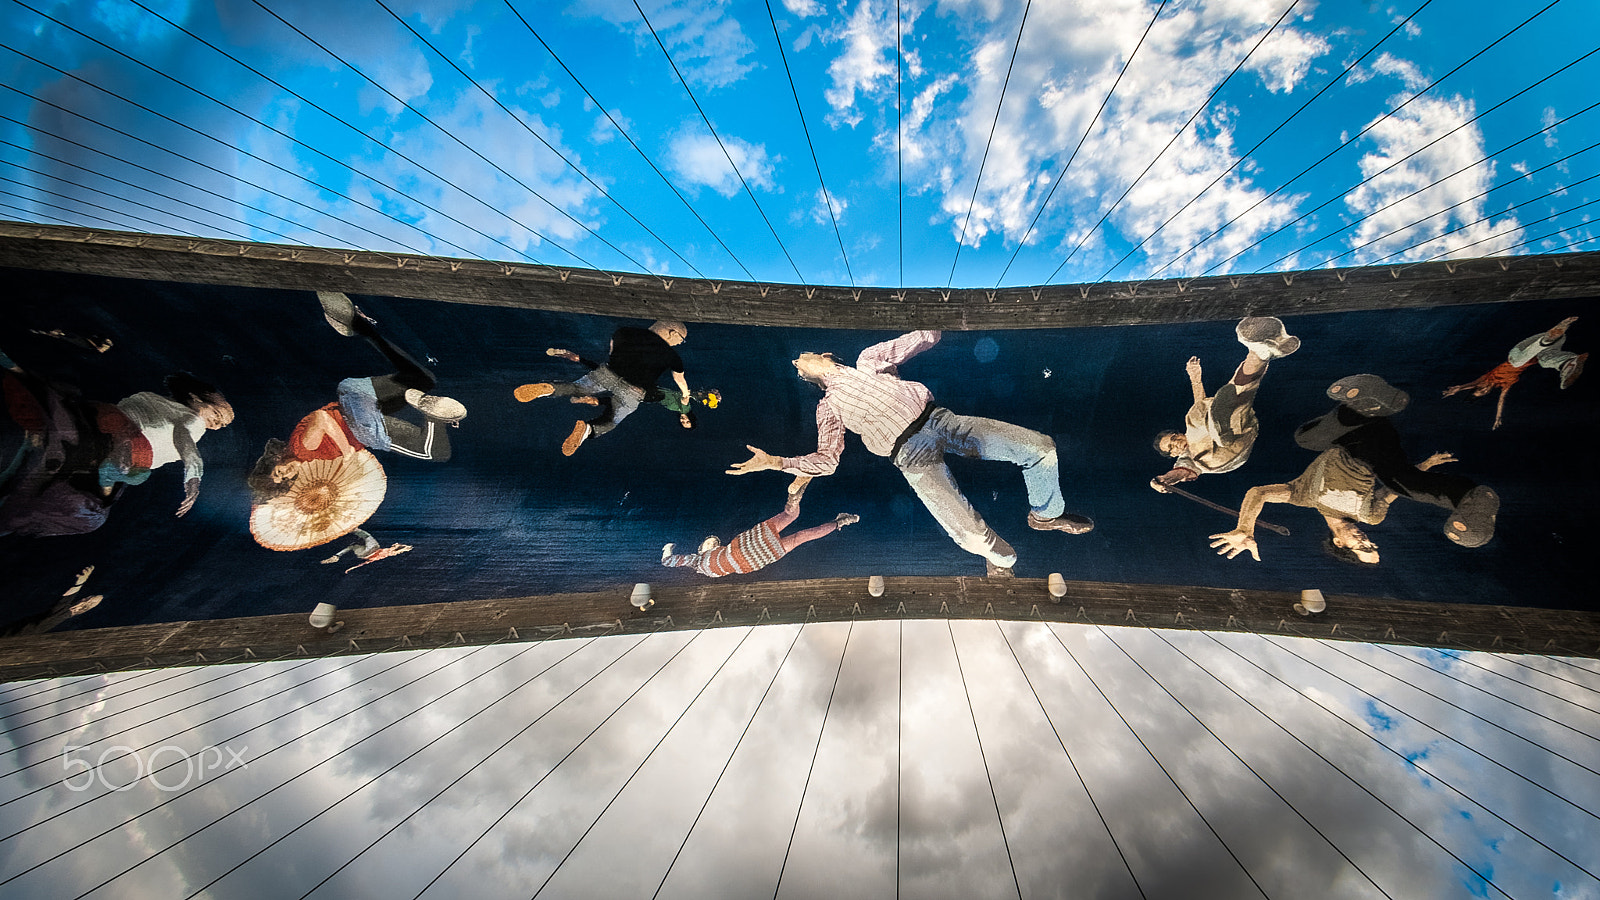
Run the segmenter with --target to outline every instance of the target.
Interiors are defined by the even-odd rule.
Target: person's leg
[[[425,418],[422,426],[394,416],[383,416],[384,427],[389,441],[388,450],[414,458],[442,462],[446,461],[452,456],[447,426],[431,418]]]
[[[840,529],[838,522],[834,521],[779,537],[785,554],[803,544],[824,537]]]
[[[1261,379],[1268,367],[1266,362],[1251,355],[1236,370],[1232,378],[1218,390],[1212,400],[1211,417],[1216,426],[1219,443],[1233,443],[1253,434],[1258,429],[1257,420],[1253,411],[1253,404]],[[1251,361],[1258,363],[1254,368],[1248,366]]]
[[[615,428],[622,421],[639,408],[643,400],[644,392],[631,385],[621,382],[618,378],[618,383],[610,393],[608,402],[599,417],[588,421],[595,435],[604,434]]]
[[[433,373],[403,350],[382,336],[373,323],[357,312],[350,324],[351,330],[366,341],[388,360],[395,370],[391,377],[404,388],[418,389],[426,393],[437,383]]]
[[[958,546],[1003,568],[1011,568],[1017,559],[1014,549],[993,531],[960,492],[941,456],[932,464],[904,465],[897,459],[896,466],[928,511]],[[910,441],[902,451],[901,458],[910,447]]]
[[[923,432],[937,436],[939,447],[912,447],[921,434],[908,441],[900,457],[916,466],[930,464],[930,450],[955,453],[970,458],[1010,462],[1022,468],[1032,513],[1044,519],[1054,519],[1066,511],[1059,480],[1059,469],[1055,445],[1050,437],[1023,427],[987,418],[957,415],[938,408],[930,418]],[[937,465],[943,467],[942,458]]]
[[[668,567],[685,567],[696,568],[700,563],[703,555],[698,553],[690,554],[668,554],[663,556],[662,565]]]
[[[1384,484],[1401,496],[1440,507],[1453,510],[1470,491],[1477,487],[1477,483],[1465,477],[1434,470],[1424,471],[1412,464],[1406,456],[1397,431],[1387,418],[1369,418],[1366,422],[1338,437],[1333,443],[1344,448],[1352,457],[1369,465]]]

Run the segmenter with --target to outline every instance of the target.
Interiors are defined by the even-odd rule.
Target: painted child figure
[[[787,535],[781,533],[798,518],[801,497],[812,477],[801,476],[789,487],[789,496],[783,512],[738,535],[725,545],[715,536],[708,537],[693,554],[678,555],[674,553],[675,545],[669,542],[662,549],[662,565],[669,567],[689,567],[703,575],[714,578],[753,572],[772,564],[800,545],[826,536],[846,526],[859,521],[859,516],[842,512],[831,522]]]
[[[1252,405],[1261,380],[1271,360],[1289,355],[1300,348],[1300,339],[1287,334],[1281,321],[1273,317],[1247,317],[1236,325],[1236,337],[1249,351],[1230,379],[1213,397],[1206,396],[1199,357],[1191,357],[1186,365],[1193,401],[1184,419],[1185,432],[1163,431],[1154,439],[1158,453],[1176,459],[1170,471],[1150,481],[1151,488],[1164,493],[1167,487],[1197,478],[1203,474],[1218,474],[1235,470],[1246,463],[1260,428]]]
[[[1471,390],[1474,397],[1482,397],[1494,389],[1500,390],[1492,430],[1501,427],[1507,392],[1533,364],[1557,371],[1560,377],[1559,387],[1566,390],[1581,374],[1588,354],[1575,354],[1563,349],[1566,331],[1579,317],[1569,317],[1544,333],[1533,335],[1514,346],[1508,355],[1508,359],[1476,380],[1444,389],[1443,397],[1449,397],[1464,390]]]

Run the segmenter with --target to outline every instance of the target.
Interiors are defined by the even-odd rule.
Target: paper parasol
[[[386,494],[387,479],[382,466],[371,452],[364,449],[332,460],[314,460],[303,463],[289,491],[253,507],[250,517],[250,531],[259,544],[272,550],[289,551],[317,546],[346,535],[364,523],[380,506]]]

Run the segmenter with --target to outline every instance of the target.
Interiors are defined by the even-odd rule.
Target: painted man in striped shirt
[[[1009,577],[1017,558],[1014,549],[991,529],[958,489],[943,458],[949,452],[972,458],[1012,462],[1022,468],[1031,508],[1027,521],[1031,528],[1082,534],[1094,528],[1090,518],[1065,512],[1054,442],[1050,437],[1022,427],[990,419],[955,414],[937,405],[926,385],[898,378],[898,365],[939,343],[941,332],[919,330],[865,349],[852,368],[826,354],[804,353],[793,362],[800,376],[825,390],[817,408],[818,448],[813,454],[780,458],[752,446],[752,459],[731,466],[728,475],[775,469],[797,475],[827,476],[836,470],[847,430],[859,435],[868,451],[891,460],[938,523],[960,547],[985,559],[990,577]]]

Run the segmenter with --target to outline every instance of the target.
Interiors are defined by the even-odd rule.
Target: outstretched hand
[[[179,517],[183,516],[193,508],[199,494],[200,483],[198,479],[191,479],[185,482],[185,496],[175,514]]]
[[[1416,466],[1420,470],[1426,471],[1439,465],[1457,462],[1457,458],[1450,452],[1435,452]]]
[[[1153,478],[1149,483],[1150,487],[1160,493],[1171,493],[1167,485],[1162,482],[1159,478]]]
[[[1202,367],[1200,358],[1197,356],[1191,356],[1185,365],[1185,369],[1191,380],[1196,380],[1200,378],[1202,374]]]
[[[1220,555],[1232,559],[1244,552],[1249,552],[1256,561],[1260,561],[1259,549],[1256,539],[1251,535],[1236,529],[1228,532],[1212,535],[1210,546]]]
[[[781,458],[768,453],[751,445],[746,445],[748,450],[753,454],[750,460],[733,464],[724,474],[741,475],[764,470],[776,470],[781,468]]]

